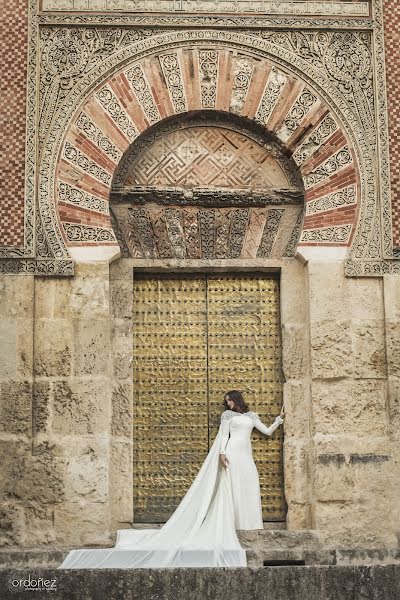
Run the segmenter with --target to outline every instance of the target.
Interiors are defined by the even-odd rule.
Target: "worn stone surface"
[[[35,349],[35,373],[40,376],[55,377],[69,376],[71,373],[71,365],[73,349],[73,330],[72,325],[67,319],[42,319],[37,321],[36,326]]]
[[[132,438],[124,440],[118,439],[113,439],[111,447],[110,476],[110,502],[112,509],[112,515],[111,528],[113,531],[119,528],[122,528],[121,523],[130,524],[134,517],[132,476],[133,470],[133,443]]]
[[[31,401],[32,395],[31,391],[32,385],[30,381],[9,381],[0,383],[0,431],[16,434],[30,434],[31,430],[31,418],[32,410]]]
[[[313,468],[312,446],[309,440],[285,440],[284,449],[284,463],[290,466],[291,478],[286,481],[285,490],[285,496],[288,502],[305,503],[310,502],[310,478]]]
[[[114,319],[112,326],[113,363],[113,372],[116,380],[122,379],[124,380],[130,378],[132,381],[133,348],[133,325],[131,320],[119,319]]]
[[[310,407],[310,388],[307,381],[291,381],[283,384],[283,395],[286,413],[285,414],[285,438],[306,438],[310,436],[310,420],[311,416]]]
[[[54,393],[52,427],[53,432],[64,435],[84,435],[98,433],[108,433],[110,420],[110,394],[109,383],[107,378],[90,379],[92,380],[74,378],[71,382],[67,381],[59,381],[54,383]]]
[[[311,370],[313,378],[332,379],[341,378],[353,375],[352,343],[350,322],[345,321],[330,321],[317,321],[311,323]]]
[[[397,539],[391,528],[389,517],[391,502],[387,499],[380,499],[376,497],[367,502],[337,501],[333,500],[316,502],[314,507],[315,523],[316,529],[321,532],[325,544],[332,544],[345,548],[358,547],[371,548],[375,547],[379,548],[394,547],[397,543]]]
[[[96,439],[75,441],[73,447],[69,449],[66,470],[66,501],[71,503],[83,500],[90,502],[106,502],[108,497],[108,489],[109,485],[108,476],[109,451],[107,438],[101,438],[97,437]]]
[[[398,322],[387,322],[386,327],[386,342],[387,364],[387,368],[389,375],[393,376],[400,377],[400,318]],[[385,370],[386,364],[384,363],[381,367],[381,371]]]
[[[54,509],[54,526],[57,537],[57,543],[76,547],[82,544],[87,544],[111,546],[115,543],[115,535],[107,529],[110,519],[108,503],[92,502],[88,502],[83,499],[77,499],[78,501],[70,502],[66,502],[56,505]]]
[[[355,377],[360,379],[383,378],[387,375],[387,367],[384,332],[384,322],[364,322],[360,323],[353,323],[352,325],[354,356],[354,361]]]
[[[314,565],[305,567],[292,566],[248,568],[204,568],[108,570],[74,570],[32,569],[31,578],[47,580],[56,579],[55,586],[57,590],[49,592],[54,600],[61,600],[67,596],[72,600],[151,600],[155,599],[202,600],[206,597],[215,600],[225,600],[228,592],[231,600],[247,600],[266,597],[266,590],[274,590],[274,599],[279,600],[313,600],[347,600],[351,598],[364,598],[368,600],[395,600],[400,596],[400,565],[365,565],[355,566]],[[6,600],[14,600],[16,592],[10,584],[15,577],[15,570],[1,570],[0,575],[0,584]],[[21,579],[27,576],[27,571],[20,570]]]
[[[111,433],[115,436],[123,436],[131,439],[133,432],[133,387],[131,382],[128,383],[118,383],[114,388],[112,394],[112,416]]]
[[[74,361],[73,372],[75,376],[92,375],[108,375],[110,370],[110,325],[109,320],[88,320],[74,320],[74,331],[73,335],[74,345]]]
[[[352,433],[366,436],[375,435],[373,436],[385,435],[387,419],[385,412],[386,401],[385,396],[385,388],[381,382],[373,380],[356,380],[344,379],[328,383],[317,381],[313,382],[313,411],[315,430],[320,433],[341,435],[345,433]]]
[[[286,379],[302,379],[305,375],[306,365],[308,361],[307,348],[308,335],[305,326],[293,325],[289,324],[282,327],[282,363],[283,369]]]
[[[0,341],[2,352],[2,359],[0,363],[0,378],[15,378],[17,372],[16,359],[16,349],[17,345],[16,336],[16,324],[15,320],[2,320],[0,323]]]

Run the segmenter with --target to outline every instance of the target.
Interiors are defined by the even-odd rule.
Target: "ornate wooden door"
[[[269,275],[240,273],[228,275],[188,274],[135,274],[134,289],[134,522],[165,522],[177,506],[196,475],[217,432],[224,394],[231,389],[242,389],[251,410],[257,411],[264,423],[271,423],[280,410],[282,394],[281,346],[279,312],[279,280]],[[259,471],[264,521],[284,521],[286,508],[283,490],[282,452],[282,429],[278,428],[272,438],[267,438],[257,431],[253,432],[253,455]]]

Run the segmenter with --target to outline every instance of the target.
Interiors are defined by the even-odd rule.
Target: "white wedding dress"
[[[253,427],[269,436],[284,420],[278,415],[270,428],[263,424],[255,412],[242,413],[226,410],[222,414],[218,433],[204,462],[187,493],[167,522],[159,529],[118,529],[115,547],[106,549],[77,549],[70,552],[58,569],[200,567],[243,567],[247,566],[246,553],[237,539],[236,529],[262,529],[263,525],[258,471],[252,457],[251,434]],[[224,453],[230,463],[226,469],[220,464],[219,453]]]

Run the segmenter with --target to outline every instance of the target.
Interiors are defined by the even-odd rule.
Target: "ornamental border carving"
[[[358,19],[354,18],[339,18],[331,17],[327,18],[287,17],[271,17],[263,15],[227,15],[223,16],[171,15],[140,15],[84,14],[56,14],[40,14],[39,19],[39,25],[59,26],[68,25],[123,27],[129,26],[140,27],[160,27],[183,28],[190,26],[205,28],[213,27],[224,28],[241,28],[245,29],[256,28],[262,28],[269,29],[273,28],[292,29],[313,29],[370,30],[374,29],[374,21],[369,18]]]
[[[25,249],[0,248],[0,273],[33,273],[45,275],[72,275],[73,263],[70,259],[57,222],[55,207],[41,198],[40,215],[35,205],[35,167],[37,147],[37,129],[38,115],[36,79],[39,53],[38,36],[39,25],[64,25],[71,24],[84,26],[105,25],[114,26],[159,26],[181,28],[188,26],[207,27],[224,27],[224,31],[208,31],[209,38],[204,38],[201,31],[177,31],[160,35],[165,40],[164,49],[192,43],[200,44],[205,41],[234,44],[248,53],[259,53],[306,80],[312,88],[311,78],[315,78],[317,92],[331,104],[335,101],[335,109],[355,146],[361,170],[365,173],[364,191],[365,204],[346,267],[346,276],[379,276],[389,273],[400,273],[400,254],[393,251],[392,237],[389,164],[388,127],[385,73],[382,0],[372,0],[373,19],[328,19],[276,18],[257,16],[200,17],[195,16],[133,15],[126,16],[92,15],[36,15],[36,0],[29,0],[29,13],[26,173]],[[375,92],[379,162],[376,171],[368,144],[359,140],[360,134],[353,111],[343,96],[308,63],[280,47],[275,54],[266,41],[251,36],[251,28],[258,28],[293,29],[333,29],[372,30]],[[158,35],[124,48],[105,60],[103,64],[93,69],[91,76],[85,76],[74,88],[57,115],[55,124],[68,123],[79,102],[105,74],[152,52],[151,40],[161,41]],[[48,167],[53,164],[49,156],[49,148],[59,148],[59,140],[54,127],[48,137],[44,160],[41,171],[41,182],[46,188],[54,182]],[[233,27],[249,28],[247,34],[228,30]],[[380,189],[375,190],[378,172],[380,176]],[[251,44],[241,45],[246,37]],[[197,41],[192,38],[197,35]]]
[[[364,258],[369,251],[368,258],[377,260],[380,256],[379,239],[372,239],[375,232],[369,226],[369,215],[376,214],[377,204],[375,181],[376,176],[373,159],[373,150],[359,120],[347,100],[321,72],[297,55],[264,39],[233,31],[194,30],[163,33],[140,41],[117,52],[106,59],[78,81],[54,120],[45,149],[41,169],[40,193],[42,210],[54,216],[53,208],[47,202],[52,195],[56,158],[59,152],[65,131],[81,102],[105,77],[107,73],[115,72],[155,52],[185,46],[203,46],[211,43],[221,46],[234,48],[248,54],[261,56],[280,66],[285,71],[294,73],[298,78],[305,80],[311,89],[315,89],[338,116],[354,145],[361,171],[364,175],[361,188],[364,199],[357,235],[358,241],[355,251],[355,258]],[[65,247],[60,234],[52,249],[61,257],[60,253]],[[54,218],[53,225],[54,230],[59,230],[58,222]]]
[[[191,13],[236,14],[248,13],[253,14],[277,14],[339,16],[369,16],[370,5],[368,0],[361,0],[346,3],[341,0],[330,0],[330,2],[314,0],[258,0],[236,0],[232,2],[228,0],[172,0],[116,0],[104,0],[99,6],[99,2],[94,6],[90,0],[84,9],[73,0],[42,0],[42,12],[79,12],[83,10],[90,12],[161,13],[174,14]]]

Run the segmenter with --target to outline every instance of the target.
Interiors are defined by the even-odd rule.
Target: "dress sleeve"
[[[280,424],[284,422],[284,419],[279,415],[276,417],[274,423],[268,427],[262,423],[260,419],[257,414],[257,416],[254,420],[254,426],[260,431],[266,435],[270,436],[277,429]]]
[[[230,424],[230,419],[228,418],[221,418],[221,435],[220,454],[225,454],[225,449],[229,438]]]

